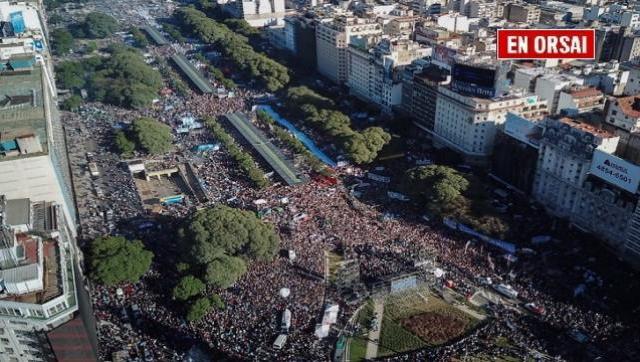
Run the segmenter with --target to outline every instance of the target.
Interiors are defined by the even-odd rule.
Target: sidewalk
[[[369,331],[368,340],[366,351],[366,359],[368,360],[376,358],[378,353],[378,343],[380,335],[382,323],[382,319],[384,310],[384,305],[382,299],[374,299],[374,317],[376,321],[376,328]]]

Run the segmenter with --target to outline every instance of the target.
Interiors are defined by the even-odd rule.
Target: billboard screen
[[[598,150],[594,151],[590,172],[590,173],[602,179],[607,182],[632,193],[636,193],[637,192],[640,180],[640,167],[613,155]]]
[[[454,64],[452,68],[452,87],[454,91],[480,97],[491,97],[495,96],[495,86],[496,70],[461,64]]]

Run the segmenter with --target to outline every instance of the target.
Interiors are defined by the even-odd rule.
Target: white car
[[[504,284],[500,284],[494,285],[494,289],[501,294],[512,299],[514,299],[518,297],[518,292],[511,287],[510,285]]]

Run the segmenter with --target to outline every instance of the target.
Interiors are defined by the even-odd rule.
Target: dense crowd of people
[[[149,116],[176,128],[183,117],[216,117],[229,112],[248,111],[255,101],[252,91],[238,90],[233,98],[221,98],[211,95],[165,96],[149,110],[132,111],[96,104],[86,106],[77,114],[65,115],[68,136],[87,141],[70,143],[83,237],[89,239],[105,234],[129,232],[144,240],[156,255],[152,269],[139,283],[113,288],[94,286],[92,295],[98,321],[102,360],[110,359],[114,352],[123,352],[132,360],[182,360],[190,347],[201,342],[212,351],[235,359],[326,360],[330,358],[334,340],[315,338],[314,330],[327,303],[337,303],[342,307],[338,325],[343,326],[357,306],[346,304],[339,293],[329,288],[327,252],[337,253],[345,260],[357,260],[360,281],[370,285],[407,273],[432,273],[420,267],[423,261],[430,260],[446,272],[438,283],[446,282],[460,294],[470,296],[479,288],[477,277],[487,277],[510,284],[517,290],[522,301],[532,301],[544,307],[546,314],[536,316],[499,305],[488,305],[488,313],[494,318],[452,344],[397,356],[397,360],[446,360],[467,355],[486,356],[541,354],[561,355],[567,340],[555,336],[582,330],[596,346],[606,352],[614,337],[626,333],[626,337],[617,341],[620,349],[638,342],[638,333],[588,298],[559,297],[557,292],[584,283],[587,295],[601,293],[603,281],[585,280],[586,271],[564,259],[564,252],[540,246],[539,254],[550,255],[542,260],[537,256],[523,255],[515,262],[504,259],[501,252],[442,227],[426,223],[415,213],[397,204],[377,203],[386,199],[386,187],[364,179],[364,170],[352,167],[336,170],[336,179],[356,180],[359,189],[375,196],[376,204],[354,196],[353,189],[342,184],[328,185],[313,181],[292,187],[276,185],[257,192],[241,175],[234,162],[224,150],[197,152],[195,146],[216,141],[205,128],[175,135],[175,151],[157,159],[170,165],[181,162],[190,162],[209,199],[204,205],[188,194],[184,203],[164,207],[163,213],[180,221],[197,207],[223,203],[256,211],[279,232],[284,253],[272,262],[252,262],[244,276],[227,290],[217,290],[226,308],[210,311],[200,322],[188,323],[183,317],[183,308],[166,296],[178,277],[173,269],[180,251],[174,236],[176,224],[163,224],[145,234],[129,230],[127,220],[151,217],[144,209],[132,177],[112,148],[113,131],[130,123],[137,117]],[[293,313],[286,346],[279,351],[270,347],[280,331],[280,318],[286,307]],[[96,162],[101,170],[100,177],[90,178],[85,171],[87,162]],[[495,344],[498,338],[508,338],[510,347]],[[282,287],[291,292],[286,298],[279,294]],[[555,268],[563,277],[548,273]]]

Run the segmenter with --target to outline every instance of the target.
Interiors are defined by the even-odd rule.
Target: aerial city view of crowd
[[[61,73],[93,74],[82,86],[105,85],[105,92],[68,87],[80,103],[62,112],[79,220],[79,247],[83,250],[99,343],[98,360],[154,361],[215,360],[341,361],[371,359],[407,361],[496,360],[585,360],[605,356],[613,361],[639,357],[638,309],[630,310],[626,290],[637,291],[639,285],[629,268],[613,269],[613,257],[591,241],[591,237],[547,216],[539,205],[452,156],[453,151],[435,147],[413,126],[350,96],[345,90],[298,74],[299,64],[281,76],[278,63],[267,57],[278,55],[257,30],[229,19],[214,21],[217,6],[203,0],[172,15],[164,1],[144,11],[145,4],[116,2],[112,10],[90,0],[86,6],[108,13],[121,23],[128,20],[136,28],[148,27],[145,47],[132,47],[135,29],[99,39],[102,59],[94,64],[73,53],[64,54],[67,62],[86,62],[56,68]],[[97,245],[107,240],[137,255],[149,266],[136,275],[124,256],[112,262],[131,273],[113,283],[105,279],[113,265],[100,263]],[[252,233],[278,242],[260,258],[249,242],[205,247],[188,238],[194,235],[209,240],[235,232],[238,239],[255,240]],[[491,209],[486,235],[462,223],[469,215]],[[108,92],[143,73],[149,79],[130,86],[118,98]],[[419,177],[452,181],[438,190],[432,184],[411,188]],[[420,320],[448,321],[453,334],[437,333],[438,326],[420,325]],[[194,222],[209,212],[220,212],[224,220],[209,220],[218,230]],[[473,190],[486,204],[464,203]],[[122,63],[138,70],[130,73],[113,70]],[[163,28],[149,13],[170,18]],[[511,222],[508,233],[497,226],[503,219]],[[132,89],[151,96],[135,98]],[[402,310],[405,300],[419,301]],[[280,113],[293,123],[276,120]],[[228,114],[245,115],[234,122]],[[424,335],[441,338],[431,343]],[[180,22],[194,27],[188,33]]]

